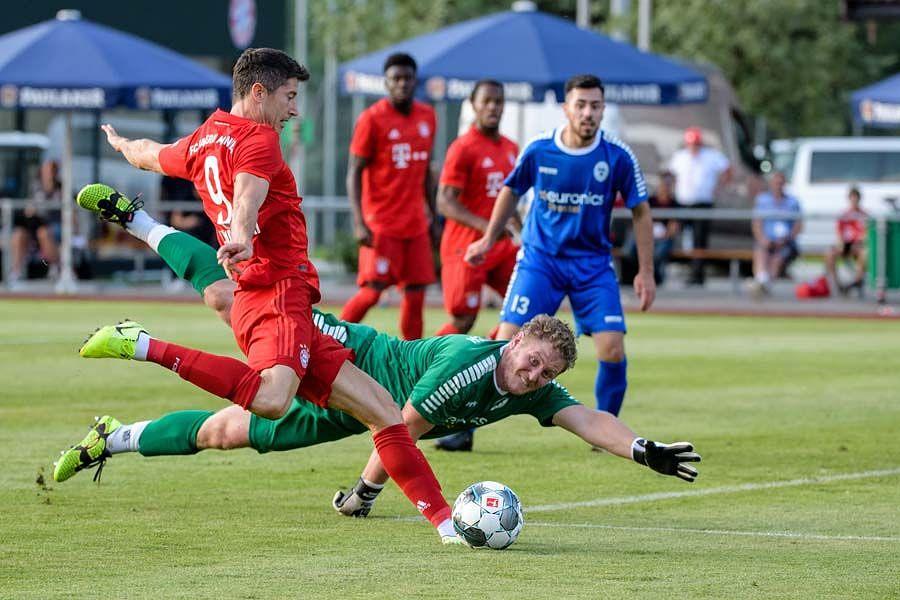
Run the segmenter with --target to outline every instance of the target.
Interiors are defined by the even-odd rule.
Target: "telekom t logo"
[[[494,198],[498,196],[500,190],[502,189],[504,180],[504,173],[501,171],[493,171],[486,174],[486,192],[488,197]]]
[[[392,159],[397,169],[403,169],[407,168],[412,157],[411,147],[409,143],[392,144]]]

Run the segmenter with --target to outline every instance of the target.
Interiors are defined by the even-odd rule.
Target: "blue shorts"
[[[500,317],[501,322],[507,322],[520,326],[538,314],[555,315],[563,299],[567,295],[574,314],[577,335],[608,331],[626,331],[618,284],[611,257],[607,255],[571,258],[553,256],[527,246],[520,249],[517,259],[516,267],[509,284]]]

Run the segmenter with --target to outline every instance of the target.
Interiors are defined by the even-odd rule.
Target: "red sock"
[[[496,340],[499,332],[500,325],[498,324],[492,329],[490,331],[487,336],[487,338],[492,340]]]
[[[425,289],[405,289],[403,295],[400,308],[400,328],[402,336],[405,340],[411,340],[420,339],[423,334],[423,312],[425,293]]]
[[[373,441],[382,463],[389,476],[396,482],[406,496],[427,519],[436,527],[450,516],[451,510],[441,493],[441,488],[422,452],[416,447],[410,436],[406,424],[397,424],[380,430],[373,434]]]
[[[369,286],[364,286],[359,289],[356,295],[347,302],[340,315],[340,319],[346,321],[356,323],[360,322],[365,316],[369,309],[378,302],[381,292]]]
[[[435,336],[440,336],[454,334],[460,334],[462,333],[459,329],[454,326],[452,322],[446,322],[435,334]]]
[[[178,373],[180,377],[217,396],[228,399],[247,410],[255,397],[261,382],[259,374],[244,363],[236,359],[212,354],[151,338],[146,359]]]

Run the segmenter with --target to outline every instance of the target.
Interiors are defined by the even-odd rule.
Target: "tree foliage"
[[[896,61],[893,53],[880,54],[867,45],[858,24],[840,21],[839,2],[815,0],[755,0],[751,3],[726,0],[656,0],[653,9],[653,51],[716,65],[733,85],[744,108],[752,114],[764,116],[774,137],[842,134],[847,132],[849,120],[848,96],[851,91],[873,81]]]

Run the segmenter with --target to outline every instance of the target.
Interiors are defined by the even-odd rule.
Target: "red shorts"
[[[426,285],[435,282],[435,271],[430,238],[427,232],[415,237],[406,239],[382,235],[373,232],[373,247],[361,246],[359,252],[357,284],[361,286],[371,282],[376,282],[403,287],[410,285]]]
[[[344,361],[353,359],[353,353],[331,337],[323,334],[313,325],[310,300],[315,292],[303,279],[290,278],[277,281],[270,287],[238,288],[235,293],[231,314],[232,326],[237,343],[248,359],[248,366],[259,372],[278,364],[291,367],[301,380],[296,394],[321,407],[327,406],[333,383]]]
[[[501,296],[505,294],[510,278],[515,266],[518,249],[509,238],[503,238],[495,244],[481,265],[473,266],[463,260],[466,247],[447,248],[441,253],[442,266],[441,277],[445,308],[450,315],[462,315],[477,314],[480,308],[482,286],[486,284],[498,292]]]

